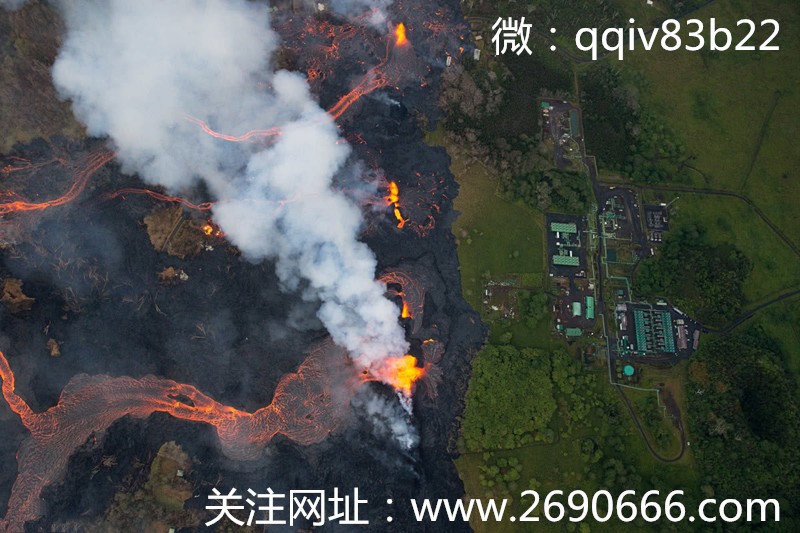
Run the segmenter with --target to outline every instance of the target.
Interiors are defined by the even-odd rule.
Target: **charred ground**
[[[112,163],[97,171],[77,200],[58,208],[6,217],[7,243],[0,268],[3,277],[22,279],[24,293],[36,301],[29,311],[1,314],[2,347],[17,375],[17,389],[36,411],[51,407],[70,378],[79,373],[139,376],[153,374],[193,385],[221,402],[252,411],[269,403],[280,376],[296,369],[309,345],[324,335],[313,305],[281,290],[271,264],[250,264],[220,238],[202,240],[213,249],[180,259],[152,247],[143,222],[160,204],[147,196],[106,197],[120,188],[144,186],[135,176],[126,176]],[[456,1],[434,8],[423,2],[395,3],[395,18],[405,20],[415,52],[414,71],[396,85],[363,97],[340,121],[345,136],[354,142],[356,153],[371,167],[380,168],[397,181],[403,194],[423,198],[428,212],[418,215],[427,232],[398,231],[388,213],[378,212],[364,237],[379,259],[379,271],[409,264],[427,278],[423,327],[436,330],[447,351],[437,364],[442,376],[434,395],[416,394],[413,416],[421,437],[419,447],[409,454],[363,417],[354,416],[346,429],[320,444],[302,448],[279,436],[261,461],[239,464],[220,454],[212,428],[156,414],[145,420],[121,419],[96,440],[92,438],[72,456],[67,479],[45,491],[49,514],[27,528],[39,532],[63,525],[79,529],[103,516],[116,491],[133,492],[145,482],[138,468],[149,463],[163,442],[174,440],[192,456],[193,505],[202,506],[212,486],[283,490],[357,486],[370,499],[369,516],[376,530],[386,530],[384,519],[391,512],[396,530],[405,530],[410,510],[379,505],[390,498],[463,495],[463,488],[451,460],[451,441],[469,371],[469,359],[485,334],[479,318],[462,299],[455,245],[450,230],[456,186],[445,150],[424,145],[420,125],[435,120],[435,85],[447,51],[457,52],[461,25]],[[48,138],[14,146],[3,160],[39,162],[58,157],[78,165],[83,158],[104,149],[103,140]],[[69,163],[3,177],[6,190],[22,184],[27,198],[51,198],[69,186]],[[4,435],[0,495],[5,506],[15,470],[14,451],[26,432],[3,403],[0,415]],[[317,88],[323,106],[347,92],[364,67],[345,55]],[[188,279],[166,285],[157,275],[169,267],[182,270]],[[91,466],[111,454],[117,458],[115,464],[96,471]],[[186,221],[202,223],[206,214],[186,210]],[[49,356],[48,340],[59,342],[61,357]],[[314,56],[297,54],[297,67],[302,70]],[[300,34],[285,20],[287,42]],[[448,32],[430,30],[430,21],[439,21]],[[203,191],[189,191],[192,200],[203,201]],[[458,526],[436,523],[436,531]],[[388,403],[395,393],[382,389]]]

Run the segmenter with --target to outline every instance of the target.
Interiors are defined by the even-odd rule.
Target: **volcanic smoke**
[[[270,59],[278,41],[264,7],[245,0],[103,1],[61,2],[67,33],[53,69],[54,83],[93,136],[108,136],[114,150],[91,155],[63,196],[37,204],[18,197],[0,205],[0,214],[40,210],[65,204],[79,196],[91,175],[116,156],[124,172],[135,173],[170,192],[204,181],[214,201],[195,204],[176,196],[143,189],[125,188],[111,195],[141,194],[212,213],[214,222],[250,261],[272,260],[284,288],[319,300],[318,315],[333,339],[314,348],[296,372],[281,378],[271,404],[252,413],[221,404],[192,386],[149,375],[141,378],[77,375],[64,388],[57,404],[43,412],[35,413],[15,391],[14,375],[5,356],[0,352],[2,396],[30,432],[18,451],[18,476],[13,486],[6,517],[0,523],[4,530],[15,531],[42,514],[41,490],[64,476],[71,452],[126,414],[142,419],[157,412],[214,426],[225,454],[235,460],[257,459],[268,442],[279,433],[302,445],[320,442],[344,422],[354,393],[363,382],[381,380],[410,399],[414,384],[429,370],[410,355],[399,318],[412,320],[416,331],[421,320],[424,294],[402,275],[375,279],[377,263],[373,252],[357,238],[364,222],[358,205],[331,184],[351,155],[334,122],[360,98],[395,81],[386,69],[393,49],[410,49],[404,23],[387,36],[385,57],[326,112],[313,100],[306,79],[297,73],[271,70]],[[387,199],[401,228],[407,221],[400,212],[398,184],[391,182]],[[400,281],[401,311],[387,296],[387,280]],[[24,164],[2,169],[8,173],[30,167]],[[221,134],[216,130],[248,132],[239,136]],[[269,137],[269,144],[241,142]],[[364,20],[374,25],[376,16]]]
[[[334,341],[366,365],[378,364],[387,357],[403,357],[408,347],[393,304],[384,297],[385,287],[375,279],[376,261],[372,251],[357,238],[363,223],[360,209],[345,194],[332,188],[332,179],[350,156],[350,147],[340,139],[334,121],[353,101],[387,83],[384,73],[376,67],[326,114],[313,99],[303,75],[271,69],[269,61],[278,41],[264,7],[244,0],[209,1],[179,0],[171,2],[113,0],[109,2],[61,2],[68,32],[52,71],[56,87],[64,97],[72,100],[74,112],[92,135],[109,136],[124,171],[134,173],[171,191],[203,180],[214,197],[213,218],[231,241],[251,260],[275,260],[276,271],[286,290],[303,290],[321,302],[318,314]],[[221,137],[236,141],[273,132],[270,146],[220,143],[207,123],[185,117],[205,116],[219,130],[252,132],[240,137]],[[275,202],[288,198],[301,199],[276,210]]]

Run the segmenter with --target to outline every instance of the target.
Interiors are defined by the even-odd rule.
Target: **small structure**
[[[582,330],[579,328],[565,328],[565,333],[568,338],[574,338],[581,337],[582,335]]]
[[[563,266],[580,267],[580,261],[579,257],[575,256],[563,255],[553,255],[552,260],[553,264],[557,266]]]
[[[586,313],[585,317],[590,320],[593,320],[595,317],[595,300],[593,296],[587,296],[585,301],[586,305]]]
[[[577,227],[575,223],[551,222],[551,231],[557,233],[577,234]]]
[[[676,351],[673,329],[672,319],[668,311],[643,308],[638,308],[633,311],[636,346],[637,352],[648,353],[657,352],[674,354]]]

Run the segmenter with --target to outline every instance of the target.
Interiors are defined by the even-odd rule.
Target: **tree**
[[[556,407],[550,375],[551,370],[550,357],[545,352],[531,349],[518,349],[509,345],[487,345],[476,358],[473,367],[473,375],[467,397],[467,407],[462,425],[462,431],[466,447],[471,451],[513,448],[531,441],[531,434],[547,429]]]

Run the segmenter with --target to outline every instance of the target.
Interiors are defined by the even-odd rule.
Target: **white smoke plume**
[[[412,450],[419,443],[419,435],[410,420],[411,415],[402,407],[402,403],[391,402],[386,398],[378,395],[366,388],[352,400],[354,407],[363,409],[368,419],[372,421],[372,431],[380,439],[390,438],[396,442],[405,450]]]
[[[352,20],[363,16],[369,24],[378,29],[386,29],[386,24],[388,19],[386,11],[393,2],[393,0],[332,0],[330,3],[331,8],[335,13],[346,16]]]
[[[90,135],[108,136],[124,169],[174,192],[203,180],[217,201],[212,215],[231,241],[251,260],[275,259],[277,272],[287,289],[310,291],[322,302],[318,315],[335,342],[355,356],[371,361],[404,354],[407,347],[394,304],[383,296],[385,286],[375,281],[376,259],[367,246],[356,239],[362,223],[361,211],[347,197],[331,188],[331,180],[350,154],[349,146],[340,139],[335,124],[313,99],[303,75],[270,69],[270,56],[279,42],[271,28],[266,5],[242,0],[107,0],[73,2],[64,0],[61,5],[68,31],[52,71],[55,84],[63,98],[72,99],[74,114],[87,125]],[[212,137],[184,118],[188,114],[208,122],[215,130],[231,133],[278,127],[282,130],[270,146],[222,141]]]
[[[28,0],[0,0],[0,8],[6,9],[12,11],[21,8]]]

